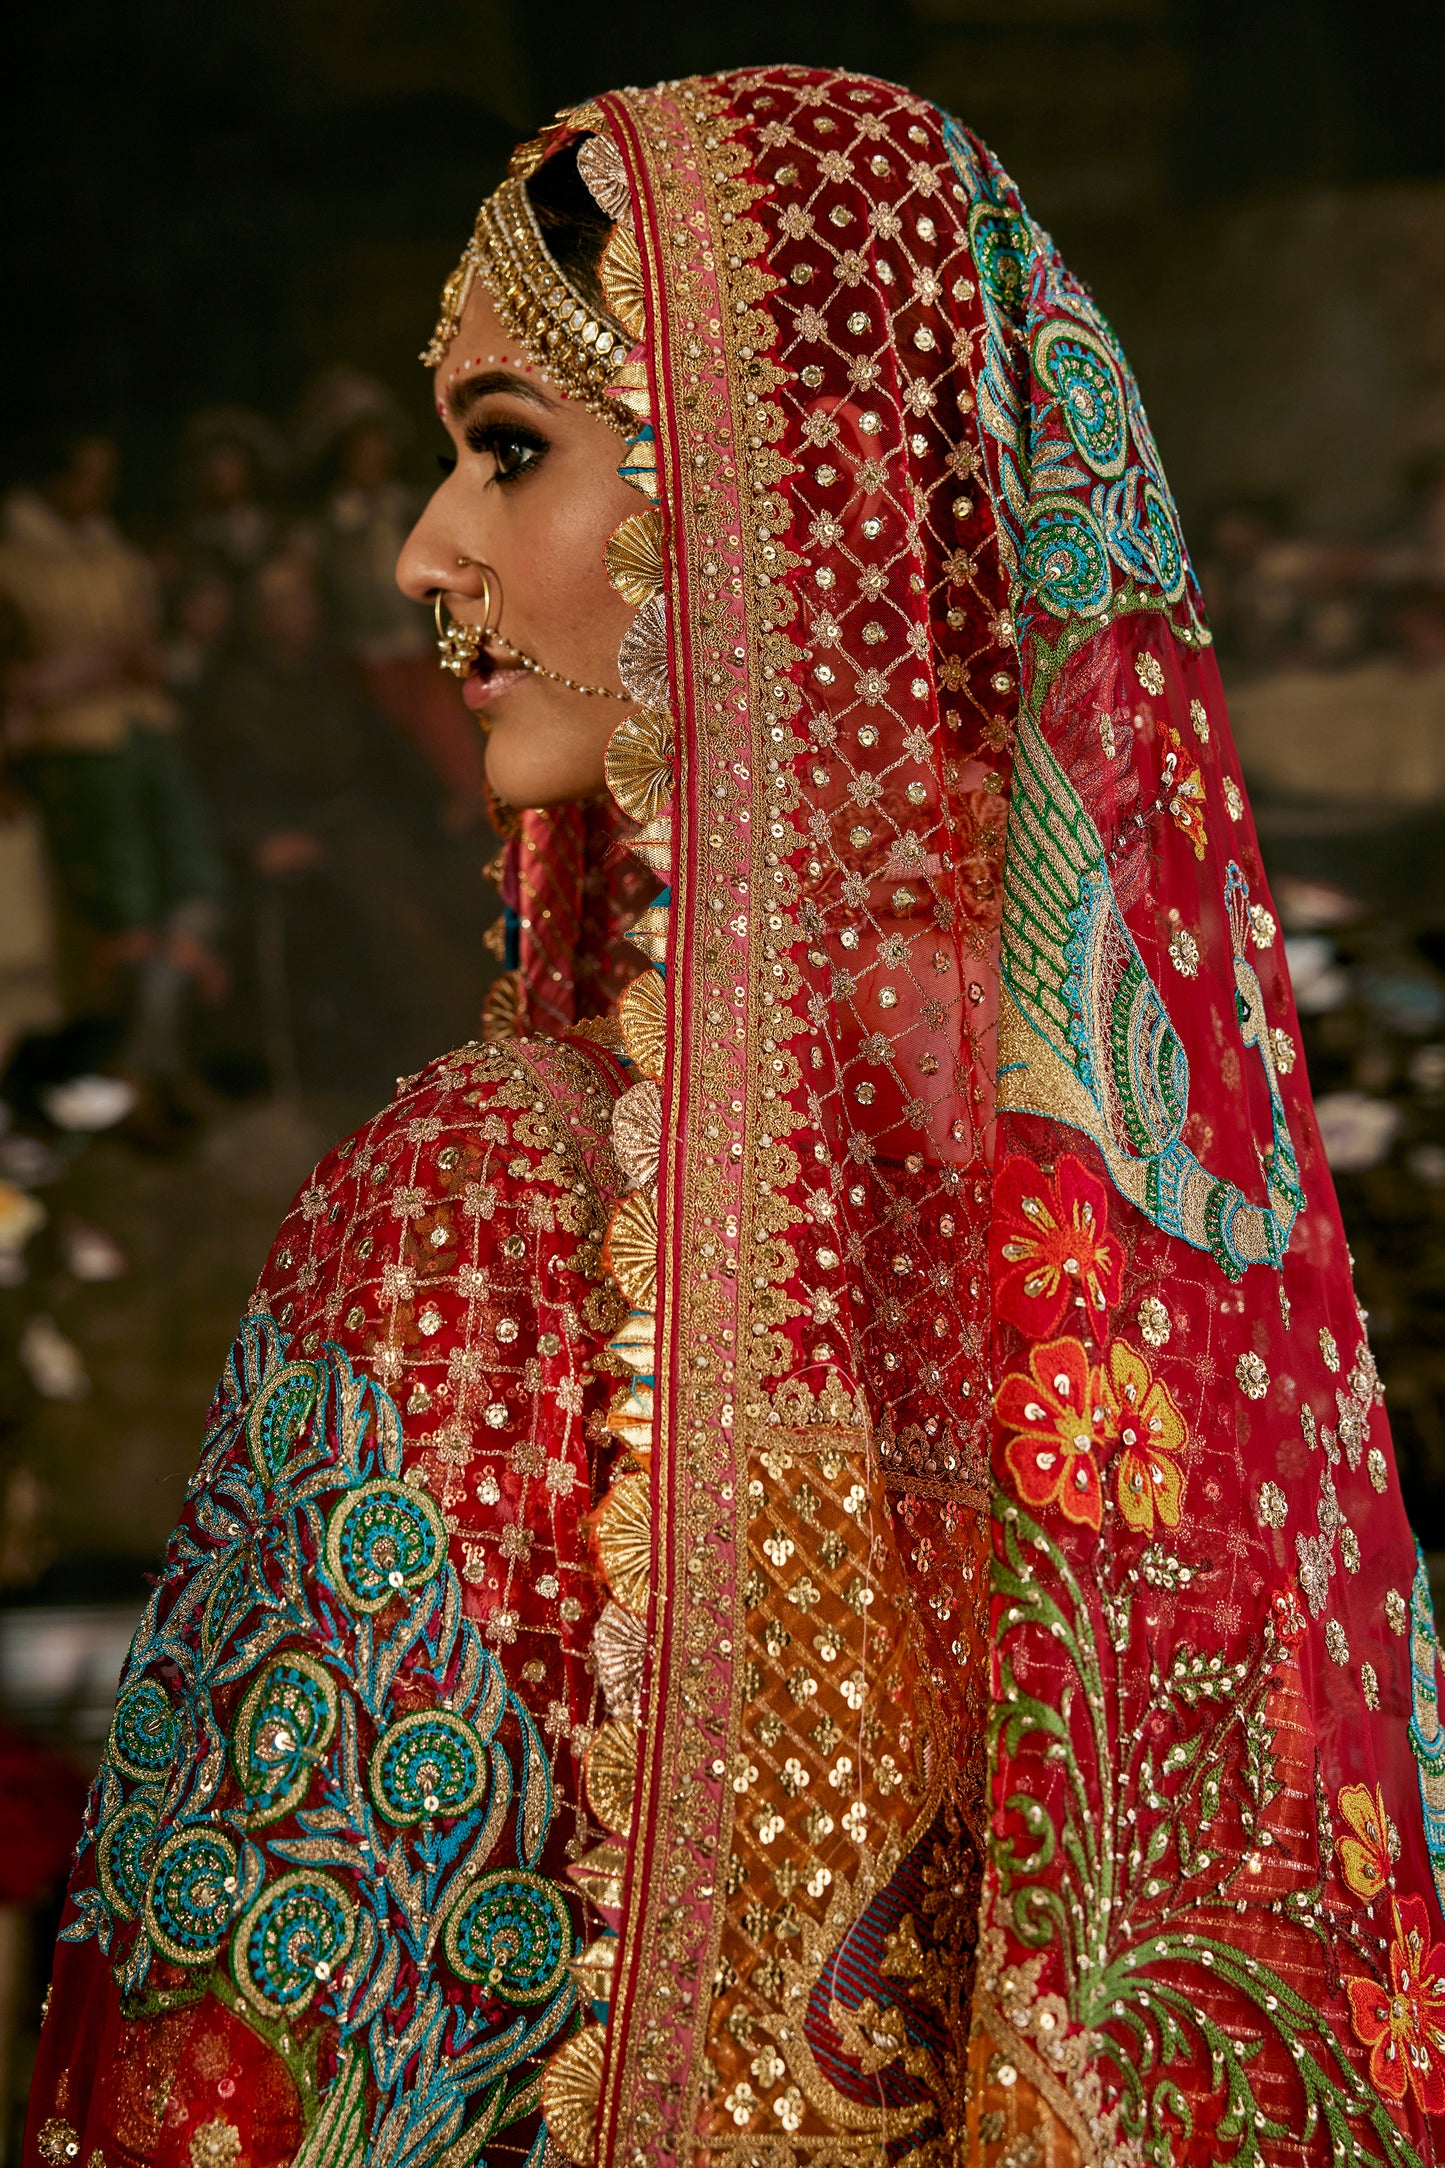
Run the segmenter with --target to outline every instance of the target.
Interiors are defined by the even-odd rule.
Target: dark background
[[[168,0],[64,0],[7,11],[5,144],[13,182],[0,248],[10,334],[4,346],[0,457],[13,459],[48,425],[85,416],[121,434],[135,509],[154,507],[177,414],[224,399],[283,409],[309,370],[344,357],[420,394],[408,367],[478,199],[499,177],[509,144],[563,104],[604,87],[767,59],[844,64],[910,82],[983,132],[1119,323],[1153,403],[1182,439],[1169,379],[1149,366],[1168,340],[1150,303],[1170,271],[1183,280],[1222,213],[1251,200],[1433,180],[1445,173],[1445,10],[1425,0],[1367,8],[1341,0],[733,0],[726,9],[641,0],[627,6],[519,5],[513,0],[250,0],[223,10]],[[1200,312],[1187,329],[1207,345],[1227,332]],[[1333,274],[1346,293],[1361,266],[1341,259]],[[1199,493],[1185,443],[1183,494]],[[1363,419],[1372,385],[1354,386]]]

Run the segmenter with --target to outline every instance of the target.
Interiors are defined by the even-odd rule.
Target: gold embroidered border
[[[751,990],[729,942],[686,917],[686,899],[721,893],[746,910],[752,866],[747,720],[753,689],[730,658],[733,647],[750,654],[747,499],[738,479],[726,333],[736,331],[721,273],[713,168],[726,158],[719,102],[697,83],[604,100],[631,167],[643,166],[648,182],[635,190],[638,237],[652,309],[654,368],[670,373],[672,397],[654,387],[661,499],[678,526],[667,552],[674,654],[693,651],[682,692],[699,706],[693,732],[683,732],[673,1000],[685,988],[691,1003],[686,1037],[675,1029],[664,1133],[673,1156],[661,1178],[663,1318],[658,1347],[653,1678],[663,1686],[646,1715],[638,1788],[639,1824],[611,2016],[611,2050],[599,2124],[600,2156],[632,2168],[692,2150],[700,2027],[709,2003],[722,1905],[719,1869],[726,1850],[731,1796],[725,1784],[737,1638],[740,1479],[729,1354],[747,1331],[745,1291],[736,1263],[747,1237],[744,1103],[751,1029]],[[689,772],[692,745],[707,748],[707,774]],[[690,584],[710,557],[717,567],[696,597]],[[691,846],[704,854],[705,874],[684,863]]]

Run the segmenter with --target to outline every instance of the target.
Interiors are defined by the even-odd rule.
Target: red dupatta
[[[653,1657],[629,1903],[611,2019],[601,2158],[1092,2160],[1432,2159],[1445,2098],[1445,1938],[1434,1632],[1296,1041],[1289,986],[1196,588],[1139,395],[1108,326],[977,141],[909,94],[863,79],[782,68],[600,101],[630,174],[648,301],[679,759],[663,1178]]]

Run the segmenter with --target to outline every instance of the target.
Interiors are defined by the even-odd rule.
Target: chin
[[[573,761],[549,759],[546,744],[533,732],[519,732],[511,736],[511,743],[499,743],[500,730],[488,740],[486,770],[489,785],[500,802],[517,811],[545,808],[592,795],[602,786],[604,777],[579,774]]]
[[[523,695],[509,694],[505,706],[501,703],[486,744],[486,777],[497,799],[515,810],[542,809],[595,795],[605,787],[601,748],[578,742],[576,736],[544,713],[527,713]]]

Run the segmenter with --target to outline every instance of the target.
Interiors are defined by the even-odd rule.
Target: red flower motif
[[[1110,1347],[1104,1377],[1111,1434],[1121,1444],[1116,1471],[1118,1505],[1125,1522],[1135,1531],[1153,1535],[1156,1517],[1166,1527],[1178,1526],[1184,1477],[1175,1457],[1189,1445],[1187,1426],[1166,1386],[1154,1377],[1144,1356],[1120,1340]]]
[[[1433,2116],[1445,2112],[1445,1945],[1431,1943],[1428,1910],[1417,1896],[1393,1899],[1394,1937],[1389,1951],[1390,1987],[1360,1976],[1345,1978],[1352,2026],[1361,2044],[1370,2050],[1369,2076],[1380,2095],[1402,2102],[1408,2087],[1422,2113]]]
[[[999,1313],[1037,1339],[1057,1329],[1077,1292],[1082,1294],[1089,1320],[1098,1325],[1122,1293],[1123,1259],[1121,1244],[1109,1234],[1107,1190],[1072,1154],[1060,1157],[1052,1181],[1027,1159],[1006,1161],[995,1189],[996,1273]]]
[[[1005,1378],[995,1399],[999,1421],[1014,1433],[1003,1450],[1022,1501],[1035,1508],[1057,1506],[1066,1519],[1099,1531],[1102,1517],[1102,1493],[1096,1449],[1109,1441],[1109,1411],[1102,1377],[1077,1339],[1061,1339],[1030,1350],[1030,1374],[1015,1373]]]

